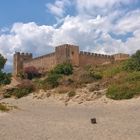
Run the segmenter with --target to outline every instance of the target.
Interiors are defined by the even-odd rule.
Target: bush
[[[49,72],[48,77],[43,81],[46,82],[49,87],[52,88],[57,87],[59,85],[59,81],[63,74],[64,75],[69,75],[73,73],[73,68],[71,64],[69,63],[65,63],[61,64],[58,64],[54,69]]]
[[[40,75],[37,69],[33,66],[28,66],[30,67],[25,67],[24,70],[24,74],[28,77],[26,78],[32,80],[34,78],[39,76]]]
[[[25,73],[23,72],[19,72],[16,76],[20,78],[21,79],[25,79]]]
[[[90,68],[88,71],[89,75],[95,80],[103,79],[102,78],[102,76],[100,72],[93,70],[95,69]]]
[[[1,71],[0,72],[0,84],[3,85],[10,84],[11,82],[11,74],[9,72],[8,74]]]
[[[58,81],[61,77],[61,75],[59,74],[53,73],[49,73],[49,74],[46,80],[45,80],[49,85],[51,88],[57,87],[59,85],[59,81]]]
[[[140,71],[140,66],[139,62],[134,59],[135,58],[131,58],[125,62],[124,63],[123,69],[127,71]]]
[[[47,88],[46,89],[47,85],[47,82],[44,80],[38,79],[34,79],[33,81],[36,89],[42,89],[46,90]]]
[[[4,68],[5,62],[6,64],[7,59],[5,59],[0,53],[0,71]]]
[[[76,94],[76,92],[74,91],[70,91],[69,93],[68,91],[68,96],[71,97],[75,96]]]
[[[129,74],[125,77],[125,81],[130,82],[140,81],[140,72],[139,71],[135,71],[131,73],[127,73]]]
[[[3,85],[10,84],[11,80],[11,74],[8,74],[2,71],[7,60],[8,59],[5,59],[0,53],[0,85]]]
[[[51,72],[53,73],[67,75],[71,75],[73,73],[73,69],[72,64],[68,63],[64,63],[62,64],[58,64]]]
[[[0,111],[6,112],[10,110],[5,104],[0,103]]]
[[[108,89],[106,95],[107,97],[113,99],[118,100],[125,99],[129,99],[135,96],[136,95],[140,94],[140,82],[135,82],[133,83],[126,83],[118,85],[111,85]]]
[[[4,98],[9,98],[13,96],[17,98],[19,98],[23,97],[27,95],[33,91],[33,88],[31,87],[24,87],[20,88],[14,88],[10,89],[4,93]]]
[[[133,55],[132,56],[132,57],[124,63],[123,69],[127,71],[140,71],[140,50],[139,50]]]
[[[13,91],[12,95],[16,97],[16,98],[20,98],[25,96],[32,92],[34,90],[30,87],[31,88],[27,87],[29,88],[15,88]]]
[[[81,72],[83,73],[80,73],[79,79],[77,83],[79,83],[81,85],[82,84],[86,84],[94,82],[94,81],[102,79],[102,74],[98,71],[94,69],[89,65],[84,68],[84,71]]]

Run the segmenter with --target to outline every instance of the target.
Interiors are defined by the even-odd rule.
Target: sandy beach
[[[18,108],[11,111],[7,113],[0,112],[0,140],[140,140],[140,98],[133,99],[129,100],[120,101],[116,101],[100,99],[93,102],[86,102],[82,104],[70,103],[66,106],[61,102],[55,100],[51,98],[42,100],[32,99],[32,95],[17,100],[15,99],[5,99],[0,101],[1,102],[5,102],[17,106]],[[96,116],[97,124],[91,124],[90,119]]]

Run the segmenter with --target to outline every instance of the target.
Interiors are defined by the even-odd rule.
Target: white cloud
[[[75,0],[76,9],[78,14],[83,17],[85,18],[86,17],[96,17],[97,15],[108,16],[114,14],[115,17],[120,13],[120,18],[121,16],[121,15],[125,13],[122,12],[126,12],[129,8],[126,8],[126,7],[137,3],[139,1],[137,0]],[[113,19],[114,19],[114,17],[109,17]],[[126,6],[125,8],[123,7]]]
[[[121,33],[129,32],[133,32],[137,30],[138,29],[140,29],[140,9],[138,10],[136,10],[128,12],[125,16],[119,19],[115,28],[116,32]]]
[[[56,0],[56,2],[50,6],[55,6],[59,9],[50,11],[62,20],[61,25],[57,26],[50,26],[44,25],[40,26],[33,22],[29,23],[15,23],[10,30],[9,34],[0,34],[0,52],[8,58],[8,65],[12,65],[12,56],[15,51],[32,52],[35,56],[47,53],[53,50],[52,46],[56,46],[65,43],[67,43],[79,45],[81,50],[92,51],[92,52],[103,53],[111,54],[120,52],[129,53],[133,53],[140,48],[139,43],[140,45],[140,10],[136,10],[130,11],[125,14],[126,12],[118,9],[104,15],[100,15],[97,11],[96,16],[92,16],[86,12],[86,16],[84,16],[80,13],[75,16],[68,16],[64,17],[66,4],[67,6],[70,0]],[[105,10],[106,5],[110,6],[110,7],[120,3],[120,0],[103,0],[102,2],[98,0],[90,1],[92,0],[77,0],[79,3],[78,8],[83,8],[83,12],[85,7],[89,12],[94,12],[93,6],[104,7]],[[133,36],[129,38],[124,42],[120,39],[116,39],[111,36],[110,32],[117,34],[125,34],[128,32],[132,32]],[[130,0],[124,0],[125,4]]]
[[[54,48],[50,47],[52,40],[52,35],[54,31],[54,28],[50,26],[44,26],[46,25],[40,26],[39,26],[36,24],[32,22],[33,23],[22,24],[24,23],[15,23],[12,28],[10,34],[5,34],[0,36],[0,53],[2,54],[9,60],[7,64],[10,65],[12,64],[12,58],[15,51],[26,52],[30,52],[34,54],[35,56],[47,53],[52,51],[53,49]]]
[[[96,7],[100,7],[111,6],[117,4],[129,4],[129,3],[133,1],[131,0],[122,0],[124,1],[120,0],[101,0],[103,1],[95,0],[77,0],[77,2],[79,5],[78,6],[82,8],[82,7],[86,7],[87,9],[91,9],[90,8],[95,6]]]
[[[47,9],[54,15],[59,18],[62,18],[64,16],[65,12],[65,7],[69,5],[70,5],[70,1],[68,0],[56,0],[54,4],[50,3],[46,4]]]

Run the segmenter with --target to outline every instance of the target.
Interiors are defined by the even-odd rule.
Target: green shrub
[[[49,73],[49,74],[46,80],[45,80],[51,88],[57,87],[59,84],[59,80],[61,77],[61,75],[59,74],[53,73]]]
[[[125,76],[125,81],[129,81],[127,82],[134,81],[140,81],[140,71],[135,71],[131,73],[128,73],[126,77]]]
[[[5,104],[0,103],[0,111],[6,112],[10,110],[9,109]]]
[[[76,92],[74,91],[70,91],[69,93],[68,91],[68,96],[71,97],[75,96],[76,94]]]
[[[91,76],[96,80],[102,79],[102,76],[100,72],[94,72]]]
[[[115,100],[128,99],[129,99],[135,96],[135,95],[139,95],[140,93],[140,82],[135,82],[133,83],[126,83],[118,85],[119,84],[113,85],[111,85],[108,89],[106,95],[107,97]]]
[[[36,90],[37,89],[42,89],[46,90],[47,88],[47,84],[46,80],[36,79],[33,80]]]
[[[49,72],[48,77],[43,81],[47,83],[45,85],[47,86],[48,84],[48,87],[53,88],[58,86],[59,85],[59,81],[63,74],[64,75],[69,75],[73,73],[73,68],[71,64],[69,63],[65,63],[61,64],[58,64],[54,69]]]
[[[122,71],[122,68],[121,64],[118,66],[116,66],[110,67],[103,71],[103,76],[106,78],[111,78],[116,75]]]
[[[9,73],[5,73],[2,71],[0,71],[0,84],[3,85],[10,84],[11,82],[11,74]]]
[[[28,87],[24,88],[15,88],[13,91],[12,95],[16,97],[16,98],[20,98],[25,96],[32,92],[34,90],[30,87],[26,88]]]
[[[25,79],[25,75],[24,72],[20,71],[22,72],[19,72],[16,76],[20,78],[21,79]]]
[[[4,98],[9,98],[13,96],[17,98],[20,98],[27,95],[33,91],[33,87],[31,86],[27,87],[19,87],[13,88],[6,90],[4,94],[3,93]]]
[[[3,97],[6,98],[10,98],[12,94],[9,92],[5,92],[7,93],[4,93]]]
[[[7,60],[8,59],[5,59],[0,53],[0,85],[3,85],[10,84],[11,80],[11,74],[10,73],[8,74],[4,72],[3,71],[4,66]]]
[[[79,77],[79,79],[77,83],[77,84],[81,85],[91,83],[97,80],[103,79],[102,78],[102,74],[99,72],[95,71],[92,69],[87,69],[89,70],[85,71],[82,73],[81,74]]]
[[[102,78],[102,76],[100,72],[98,71],[93,70],[95,69],[90,68],[88,71],[89,75],[95,80],[103,79]]]
[[[69,75],[73,73],[73,69],[72,64],[68,63],[62,63],[64,64],[59,64],[50,72],[58,74]]]
[[[135,58],[132,58],[128,59],[125,63],[124,61],[123,69],[127,71],[140,71],[140,66],[139,62],[134,59]]]
[[[140,50],[139,50],[133,55],[132,56],[129,60],[128,60],[125,62],[124,63],[123,69],[127,71],[140,71]]]

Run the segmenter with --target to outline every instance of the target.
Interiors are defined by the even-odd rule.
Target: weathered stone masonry
[[[77,66],[93,65],[97,65],[111,63],[117,61],[128,59],[129,55],[127,54],[123,54],[121,53],[113,55],[106,55],[93,53],[80,51],[79,53],[79,46],[65,44],[63,45],[58,46],[55,48],[55,52],[45,55],[35,58],[33,58],[31,53],[21,53],[17,52],[14,54],[13,73],[15,75],[16,75],[20,72],[22,72],[25,67],[33,66],[37,68],[40,72],[44,72],[49,70],[51,69],[58,64],[65,62],[70,62],[73,66]]]

